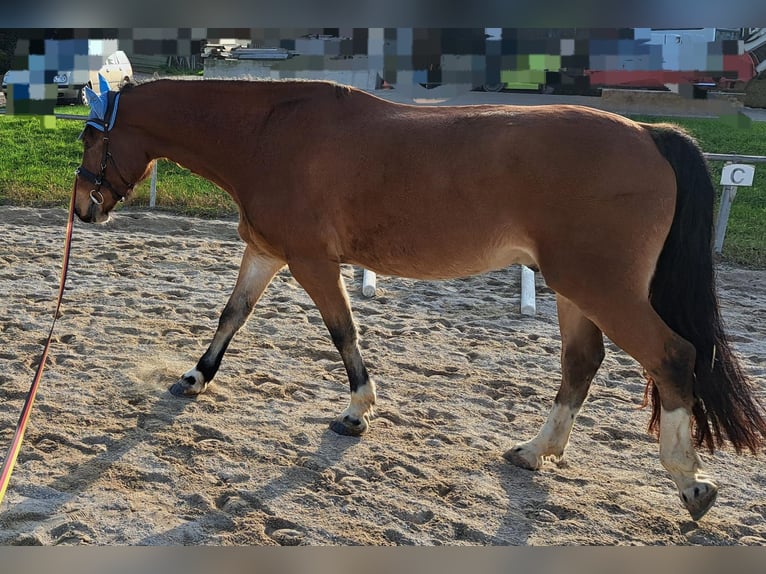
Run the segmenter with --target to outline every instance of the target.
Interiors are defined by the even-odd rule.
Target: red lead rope
[[[75,194],[73,190],[70,202],[62,267],[57,303],[52,323],[41,357],[40,361],[22,410],[13,439],[3,463],[0,475],[0,504],[1,504],[10,480],[21,445],[37,392],[47,358],[54,329],[62,301],[66,279],[70,253],[74,215]]]

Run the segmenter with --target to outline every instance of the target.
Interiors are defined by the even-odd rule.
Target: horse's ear
[[[100,94],[104,94],[108,92],[109,90],[109,86],[108,82],[103,75],[99,73],[98,78],[99,76],[99,88]]]
[[[106,110],[105,107],[105,103],[96,92],[94,92],[91,88],[86,86],[85,91],[86,100],[91,108],[91,115],[99,119],[104,119]]]

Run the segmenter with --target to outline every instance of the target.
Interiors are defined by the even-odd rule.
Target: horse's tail
[[[652,136],[659,150],[675,171],[677,184],[677,194],[674,218],[650,285],[650,300],[653,307],[670,328],[695,346],[696,351],[693,418],[695,427],[694,435],[697,445],[704,444],[712,453],[727,437],[738,453],[746,448],[755,453],[766,444],[766,420],[763,407],[759,404],[724,331],[716,290],[712,243],[715,192],[704,156],[694,139],[680,128],[669,124],[641,124]],[[647,396],[651,391],[652,407],[650,430],[658,431],[661,410],[658,390],[650,380],[647,386]]]

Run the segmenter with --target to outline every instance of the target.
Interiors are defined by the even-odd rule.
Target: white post
[[[155,161],[152,168],[151,176],[151,180],[150,197],[149,206],[153,208],[156,203],[156,193],[157,171],[157,162]]]
[[[521,265],[521,313],[524,315],[534,315],[536,311],[535,290],[535,284],[534,271],[525,265]]]
[[[373,297],[376,292],[376,273],[365,269],[363,271],[363,283],[362,292],[364,296],[369,297]]]
[[[721,179],[720,183],[723,187],[718,218],[715,230],[715,235],[714,250],[717,254],[721,254],[731,208],[733,202],[736,196],[738,186],[744,186],[748,187],[753,185],[755,166],[748,164],[737,164],[730,162],[726,162],[721,174]]]
[[[721,255],[725,235],[731,208],[737,192],[737,187],[728,185],[723,187],[723,191],[720,204],[718,220],[715,231],[715,252]]]

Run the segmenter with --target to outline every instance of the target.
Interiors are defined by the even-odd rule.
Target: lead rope
[[[21,445],[44,369],[48,354],[56,321],[58,317],[63,297],[69,260],[72,236],[74,216],[75,190],[73,190],[70,201],[63,258],[62,268],[56,307],[51,326],[35,375],[28,393],[10,446],[3,462],[0,478],[0,504],[1,504],[10,480]]]

